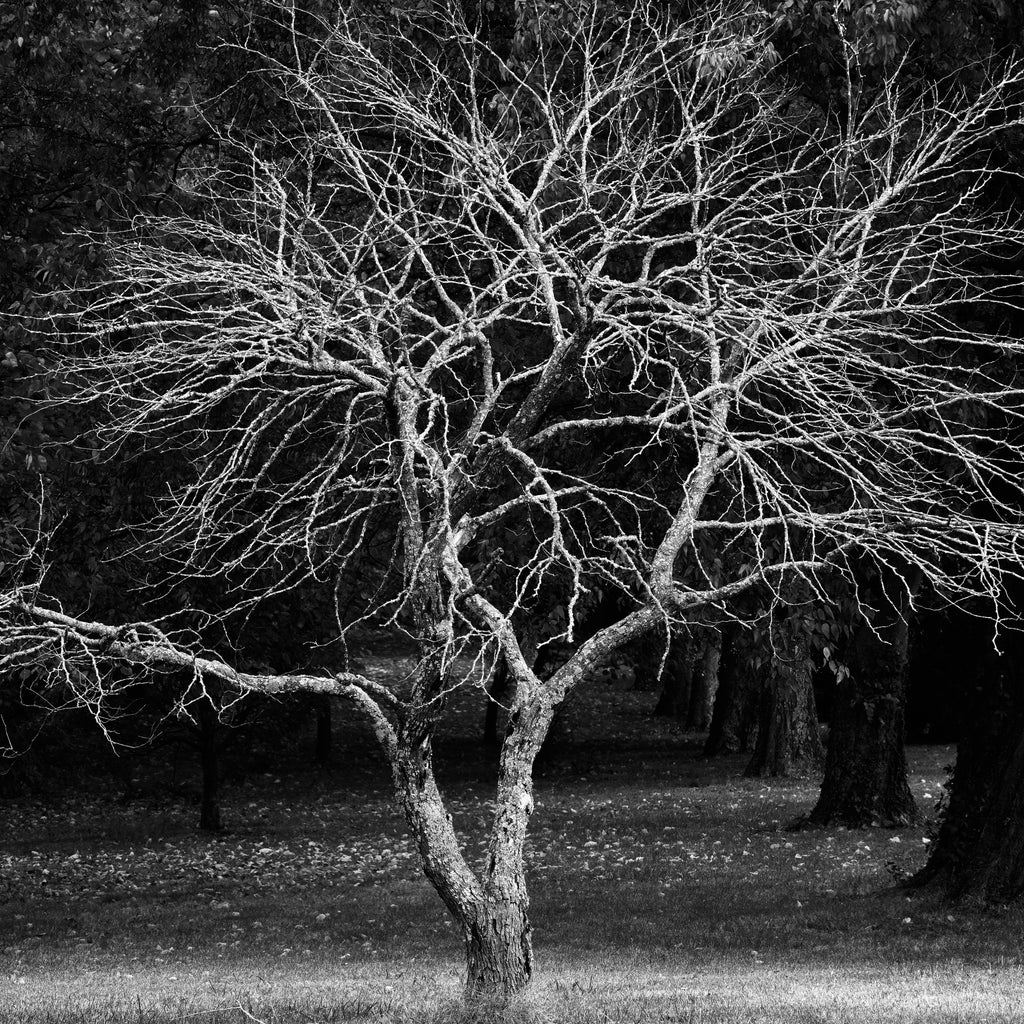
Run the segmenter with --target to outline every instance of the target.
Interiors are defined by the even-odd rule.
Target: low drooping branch
[[[117,626],[76,618],[58,611],[19,601],[6,609],[31,623],[24,627],[20,638],[8,637],[6,659],[26,661],[25,656],[17,647],[36,646],[35,657],[45,665],[45,645],[65,649],[69,639],[80,645],[94,669],[105,661],[121,661],[138,668],[181,670],[201,682],[207,677],[226,684],[243,693],[248,692],[274,696],[298,692],[344,697],[353,701],[368,717],[378,740],[387,754],[395,745],[395,729],[384,712],[401,713],[401,703],[387,687],[358,673],[342,672],[326,676],[303,674],[269,675],[240,671],[221,659],[195,654],[177,645],[151,622]],[[93,681],[101,687],[100,679],[91,680],[81,671],[77,676],[86,687]]]

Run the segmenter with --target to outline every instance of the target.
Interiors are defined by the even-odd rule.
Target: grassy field
[[[510,1019],[540,1022],[920,1022],[1024,1021],[1024,915],[1019,909],[981,913],[909,897],[894,884],[919,866],[927,854],[927,829],[789,832],[785,826],[814,802],[816,782],[739,779],[744,759],[700,762],[698,742],[648,714],[652,698],[611,682],[574,697],[561,754],[540,780],[529,851],[538,975],[530,995],[506,1014]],[[411,841],[392,805],[383,763],[360,728],[338,729],[335,765],[317,773],[295,764],[232,786],[225,793],[226,834],[210,839],[193,832],[194,807],[156,794],[126,805],[92,785],[57,799],[0,803],[0,1022],[183,1022],[472,1021],[458,1003],[463,959],[459,937],[417,866]],[[483,704],[470,692],[439,747],[441,774],[472,857],[476,857],[495,770],[476,740]],[[932,813],[951,747],[910,749],[912,786],[924,812]]]

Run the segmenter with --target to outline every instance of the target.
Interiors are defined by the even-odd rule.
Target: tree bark
[[[501,752],[495,816],[489,840],[486,866],[479,879],[468,866],[434,778],[429,738],[417,737],[404,727],[391,756],[395,787],[418,845],[425,873],[464,933],[467,967],[465,995],[469,1003],[505,1003],[528,985],[534,967],[523,851],[528,819],[533,810],[532,767],[553,719],[554,707],[544,694],[520,694],[520,682],[512,678],[509,687],[514,696]]]
[[[879,610],[874,623],[858,622],[846,658],[849,675],[838,684],[832,717],[824,776],[819,798],[807,821],[816,825],[839,823],[852,827],[905,824],[918,818],[917,808],[908,783],[904,739],[904,716],[908,653],[908,628],[902,610],[887,606]]]
[[[528,917],[528,904],[523,885],[521,899],[489,900],[485,898],[476,905],[466,924],[467,994],[469,1001],[493,1001],[504,1002],[525,988],[532,976],[533,956]]]
[[[798,617],[791,613],[773,627],[773,650],[769,655],[769,664],[761,693],[757,741],[744,775],[750,777],[806,775],[820,767],[823,754],[819,731],[812,681],[812,665],[808,642]]]
[[[928,863],[911,882],[913,886],[928,885],[937,888],[949,897],[979,904],[1005,903],[1024,897],[1024,687],[1022,681],[1024,645],[1018,636],[1000,638],[1008,650],[1002,658],[982,657],[982,664],[987,670],[976,686],[973,725],[959,747],[948,809]]]
[[[198,743],[202,780],[201,806],[199,828],[205,831],[220,832],[222,825],[219,800],[219,765],[218,732],[219,722],[217,710],[205,699],[199,702],[197,714],[198,734]]]

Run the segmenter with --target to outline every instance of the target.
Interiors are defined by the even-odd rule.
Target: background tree
[[[752,777],[803,775],[819,768],[823,755],[813,685],[815,661],[807,629],[798,605],[783,611],[777,610],[763,627],[762,642],[754,666],[761,677],[758,707],[756,740],[745,774]]]
[[[717,8],[676,24],[645,4],[622,16],[588,6],[566,8],[564,31],[509,63],[454,13],[441,11],[399,34],[374,21],[288,12],[275,31],[291,36],[291,49],[245,50],[290,111],[269,133],[221,130],[218,155],[193,162],[177,207],[105,238],[109,275],[100,287],[77,289],[75,315],[54,315],[45,344],[64,351],[74,401],[103,407],[102,441],[172,448],[188,470],[164,491],[140,537],[169,578],[219,586],[218,602],[109,624],[53,593],[43,538],[6,557],[2,667],[38,666],[54,685],[97,710],[127,683],[107,670],[154,667],[256,693],[309,692],[347,697],[371,720],[427,874],[465,935],[470,996],[506,997],[523,988],[534,969],[522,848],[533,803],[531,768],[559,703],[606,658],[643,634],[685,623],[701,607],[728,618],[737,596],[756,586],[769,595],[781,622],[865,551],[915,569],[945,600],[998,599],[1003,575],[1018,572],[1019,445],[1004,431],[963,417],[974,403],[1016,409],[1020,394],[998,360],[1020,346],[958,319],[969,303],[1001,303],[1000,281],[968,272],[979,250],[1021,242],[1015,223],[986,219],[980,201],[991,172],[972,157],[1019,114],[1005,98],[1023,79],[1016,65],[994,73],[969,96],[954,88],[907,95],[892,81],[866,99],[854,90],[838,122],[805,105],[773,82],[768,31],[744,9]],[[358,671],[247,671],[205,640],[209,629],[307,586],[332,594],[349,576],[373,516],[393,524],[393,560],[356,617],[404,631],[418,647],[416,671],[393,689]],[[478,684],[500,656],[514,683],[484,864],[469,866],[433,775],[432,740],[453,686]],[[543,586],[564,595],[563,659],[543,679],[531,668],[517,614]],[[672,447],[680,470],[674,481],[639,471],[627,486],[601,462],[580,465],[578,444],[613,431],[624,461],[652,446]],[[580,644],[574,642],[580,601],[598,585],[630,595],[631,606]],[[512,532],[531,538],[507,588],[488,585],[488,540]],[[706,563],[702,551],[732,548],[744,554],[728,572]],[[342,637],[350,625],[336,614],[316,642]],[[477,667],[464,680],[453,668],[462,653]]]
[[[723,630],[722,645],[718,674],[718,689],[704,749],[705,757],[749,751],[756,728],[759,679],[749,666],[750,656],[747,649],[750,639],[742,630],[738,623],[732,622]]]
[[[949,801],[932,854],[924,868],[910,881],[913,887],[925,886],[974,904],[1001,904],[1017,899],[1024,893],[1024,807],[1021,782],[1024,777],[1024,692],[1021,685],[1021,636],[1015,633],[1000,639],[1001,657],[992,652],[990,631],[976,624],[973,636],[982,652],[988,640],[989,655],[979,658],[979,670],[970,689],[974,711],[964,739],[959,745]]]
[[[811,824],[823,825],[838,822],[851,827],[900,824],[914,820],[918,813],[908,782],[904,741],[908,638],[915,573],[899,574],[884,566],[864,565],[857,567],[859,609],[850,608],[840,633],[846,637],[845,650],[829,649],[829,656],[839,661],[824,776],[820,796],[808,819]]]

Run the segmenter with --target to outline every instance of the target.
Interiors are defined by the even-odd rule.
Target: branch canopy
[[[221,622],[289,592],[346,591],[357,618],[402,626],[421,642],[422,665],[408,701],[427,721],[439,708],[451,662],[460,650],[500,652],[520,680],[538,688],[521,623],[531,608],[558,606],[565,640],[597,587],[624,591],[633,609],[581,645],[543,685],[555,701],[607,652],[661,622],[708,605],[734,616],[736,595],[758,586],[782,600],[826,591],[828,577],[865,552],[903,573],[918,572],[948,601],[1000,600],[1004,576],[1021,574],[1022,447],[1019,342],[1003,328],[1014,305],[1008,269],[1024,238],[1018,221],[992,212],[991,149],[1004,131],[1021,128],[1022,65],[990,66],[971,95],[951,82],[912,95],[891,77],[870,95],[852,86],[843,120],[787,92],[765,27],[729,4],[680,22],[645,2],[624,12],[586,3],[524,51],[506,52],[445,7],[399,30],[343,13],[333,22],[295,13],[273,27],[288,44],[256,54],[284,109],[276,124],[216,125],[218,158],[188,168],[174,211],[104,237],[109,273],[45,326],[67,369],[62,401],[95,408],[111,456],[141,446],[166,450],[177,471],[138,532],[140,550],[176,579],[214,581],[222,598],[205,612]],[[35,545],[8,575],[5,651],[49,648],[64,664],[72,636],[82,652],[153,664],[168,659],[251,688],[337,687],[391,715],[395,708],[363,678],[253,680],[139,626],[134,639],[65,609]]]

